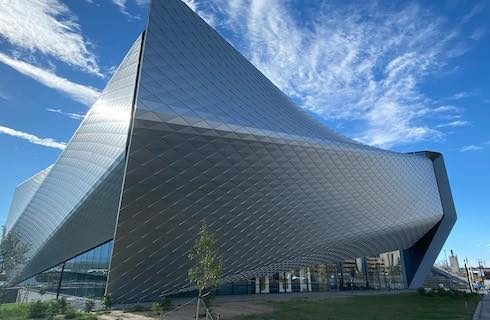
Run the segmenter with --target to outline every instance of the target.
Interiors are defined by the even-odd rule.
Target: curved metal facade
[[[49,172],[44,171],[30,179],[34,182],[43,176],[42,180],[28,192],[24,192],[24,184],[18,187],[17,191],[25,196],[14,197],[9,220],[15,220],[10,229],[20,234],[23,240],[30,245],[29,262],[24,268],[20,278],[25,278],[53,266],[103,242],[112,239],[120,196],[127,141],[134,95],[141,43],[141,36],[135,43],[99,98],[89,111],[75,134],[56,162],[50,168]],[[17,213],[17,207],[23,207],[22,216]]]
[[[115,228],[114,246],[107,290],[118,303],[156,300],[161,296],[189,289],[187,252],[194,242],[200,226],[204,220],[218,237],[219,253],[224,257],[224,282],[350,258],[401,249],[408,269],[407,281],[411,286],[419,281],[426,264],[432,264],[455,219],[445,170],[431,154],[401,154],[366,146],[339,135],[318,123],[291,102],[284,94],[180,0],[151,1],[149,20],[143,41],[137,41],[94,109],[100,104],[107,110],[99,127],[82,136],[83,129],[98,112],[91,112],[16,223],[18,230],[39,248],[23,275],[29,276],[59,262],[55,251],[63,250],[63,234],[79,234],[78,248],[111,239]],[[91,231],[92,242],[73,227],[88,222],[105,225],[105,231]],[[35,219],[45,219],[44,210],[56,223],[37,229]],[[46,235],[65,226],[67,230],[47,240]],[[71,182],[86,172],[80,183]],[[70,158],[70,150],[83,149]],[[42,196],[45,204],[33,201]],[[131,105],[135,111],[130,122]],[[61,166],[68,159],[71,166]]]
[[[218,236],[219,253],[224,257],[224,281],[250,278],[257,275],[285,271],[322,262],[409,248],[441,220],[443,212],[432,161],[423,155],[399,154],[366,146],[340,136],[316,122],[297,107],[276,87],[181,1],[153,1],[146,33],[136,108],[121,207],[116,234],[108,290],[119,301],[155,300],[160,295],[188,289],[187,271],[189,267],[186,254],[194,242],[200,224],[205,221]]]

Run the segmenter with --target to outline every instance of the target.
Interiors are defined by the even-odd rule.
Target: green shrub
[[[426,292],[426,296],[431,297],[437,296],[436,295],[434,289],[431,289]]]
[[[142,305],[136,304],[138,305],[135,305],[125,310],[128,312],[142,312],[147,310],[148,308]]]
[[[25,304],[17,303],[12,303],[8,304],[1,304],[0,307],[0,319],[26,319],[27,317],[29,305],[24,303]]]
[[[60,310],[59,305],[57,300],[52,300],[54,301],[45,302],[46,306],[46,315],[48,319],[53,319],[56,315],[60,314]]]
[[[68,306],[66,298],[62,297],[61,299],[57,300],[57,301],[59,308],[59,312],[60,314],[64,314],[66,313],[68,308],[72,306]]]
[[[93,300],[89,299],[90,300],[86,300],[84,306],[84,311],[88,313],[92,312],[94,310],[95,306],[95,302]]]
[[[165,297],[160,300],[160,301],[154,303],[153,302],[152,309],[156,314],[160,315],[165,311],[169,311],[173,309],[173,304],[170,298],[169,297]]]
[[[105,311],[107,311],[111,309],[112,307],[112,299],[111,295],[106,295],[106,297],[105,295],[102,303],[104,307]]]
[[[166,296],[160,302],[163,311],[169,311],[173,309],[173,304],[170,298]]]
[[[426,293],[426,292],[425,288],[421,287],[417,289],[417,293],[420,295],[425,295]]]
[[[45,318],[47,314],[47,312],[48,304],[42,302],[38,300],[38,301],[29,304],[27,316],[29,318],[36,319]]]
[[[151,309],[158,315],[160,315],[160,314],[162,310],[161,311],[161,306],[159,302],[154,302],[152,305]]]

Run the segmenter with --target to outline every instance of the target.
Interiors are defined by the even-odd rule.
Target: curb
[[[482,304],[483,299],[481,299],[478,304],[472,319],[474,320],[478,320],[480,319]]]

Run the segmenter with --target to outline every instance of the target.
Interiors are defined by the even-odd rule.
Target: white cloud
[[[128,11],[127,13],[126,2],[128,1],[124,0],[112,0],[112,1],[119,9],[123,14],[129,15]]]
[[[116,5],[119,8],[120,12],[126,15],[131,19],[141,19],[139,18],[141,17],[130,14],[127,9],[127,0],[112,0],[112,3]],[[135,2],[138,6],[143,7],[147,5],[148,4],[148,0],[135,0]]]
[[[201,2],[203,1],[195,0],[181,0],[194,11],[204,20],[210,25],[214,27],[216,26],[215,10],[212,3],[206,3],[205,5]]]
[[[447,100],[459,100],[467,98],[472,96],[475,94],[472,92],[458,92],[447,98]]]
[[[456,120],[448,123],[437,125],[437,128],[452,127],[459,127],[471,125],[469,121],[461,120]]]
[[[94,74],[98,76],[102,76],[94,54],[89,50],[90,44],[83,36],[76,18],[68,7],[56,0],[44,0],[40,1],[22,0],[3,0],[0,12],[0,39],[3,38],[18,48],[21,48],[31,53],[36,51],[56,58],[63,62],[87,72]]]
[[[442,112],[439,103],[428,96],[419,88],[428,76],[437,75],[457,56],[465,53],[467,48],[460,45],[457,41],[462,24],[470,20],[480,9],[476,8],[462,18],[458,26],[449,26],[446,19],[413,3],[395,4],[385,7],[382,2],[364,2],[342,6],[316,2],[317,6],[308,12],[313,15],[305,17],[303,12],[300,17],[288,6],[290,2],[275,0],[219,0],[209,1],[185,0],[187,4],[197,12],[211,20],[252,62],[259,69],[280,88],[303,107],[323,117],[340,121],[360,120],[366,127],[353,134],[359,140],[370,144],[384,147],[442,137],[443,133],[427,125],[424,120],[435,112]]]
[[[0,88],[0,102],[3,101],[8,101],[10,100],[10,96]]]
[[[484,149],[483,147],[474,145],[466,145],[468,146],[464,146],[459,149],[460,152],[475,151],[481,150]]]
[[[442,105],[444,106],[440,106],[433,109],[434,112],[439,113],[446,113],[459,112],[463,111],[461,109],[455,106],[449,105]]]
[[[22,61],[10,57],[5,54],[0,52],[0,62],[4,63],[19,72],[29,77],[30,77],[46,86],[64,93],[68,95],[75,100],[87,105],[91,104],[95,101],[99,94],[99,92],[94,88],[75,83],[65,78],[60,77],[50,71],[38,67]]]
[[[55,113],[66,116],[72,119],[79,120],[81,120],[86,116],[82,114],[72,113],[65,112],[60,109],[46,108],[46,111],[50,112]]]
[[[48,147],[55,148],[63,150],[66,146],[66,143],[62,142],[58,142],[51,138],[41,138],[29,133],[24,132],[13,129],[8,127],[0,126],[0,134],[4,134],[26,140],[32,143]]]
[[[470,38],[476,41],[481,39],[487,35],[487,30],[483,28],[476,28],[472,33],[470,36]]]

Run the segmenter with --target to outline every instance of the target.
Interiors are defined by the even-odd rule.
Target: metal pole
[[[58,285],[57,289],[56,298],[57,300],[59,297],[60,292],[63,279],[63,277],[65,266],[65,262],[63,262],[61,271]]]
[[[470,292],[473,293],[472,286],[469,275],[469,273],[467,265],[467,260],[466,258],[465,264],[465,268],[467,276],[468,284],[469,284]]]

